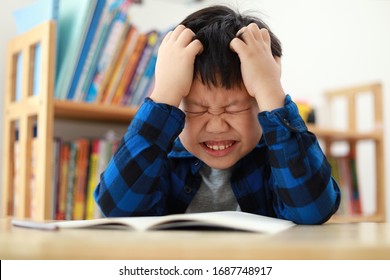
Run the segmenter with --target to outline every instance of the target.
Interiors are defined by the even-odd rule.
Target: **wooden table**
[[[268,235],[255,233],[222,231],[170,231],[136,232],[123,230],[91,229],[79,229],[52,231],[46,231],[12,227],[9,219],[2,219],[0,223],[0,259],[127,259],[145,260],[150,259],[176,259],[191,260],[204,259],[267,259],[271,260],[284,259],[376,259],[390,259],[390,224],[382,223],[327,224],[319,226],[296,226],[280,233],[273,235]]]

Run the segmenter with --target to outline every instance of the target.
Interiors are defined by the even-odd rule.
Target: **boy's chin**
[[[220,170],[227,169],[228,169],[232,167],[237,162],[229,162],[225,161],[222,159],[217,159],[213,160],[205,160],[204,163],[211,168],[218,169],[222,169]]]

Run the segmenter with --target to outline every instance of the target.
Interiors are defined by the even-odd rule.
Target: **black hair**
[[[200,40],[203,45],[203,52],[195,58],[194,77],[199,76],[204,84],[224,87],[228,89],[242,85],[242,80],[239,57],[235,52],[230,49],[229,44],[239,30],[243,27],[255,22],[260,28],[265,28],[269,31],[271,39],[271,47],[273,56],[281,57],[282,53],[281,43],[277,37],[271,32],[269,28],[263,21],[256,17],[241,14],[225,6],[219,5],[214,5],[197,11],[186,17],[181,23],[195,33],[195,38]]]

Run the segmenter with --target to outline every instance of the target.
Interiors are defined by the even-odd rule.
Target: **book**
[[[96,205],[93,194],[96,187],[99,181],[98,165],[99,159],[99,150],[102,145],[100,139],[94,139],[91,144],[91,151],[89,157],[89,172],[87,185],[86,200],[86,214],[85,219],[93,219]]]
[[[85,138],[80,138],[75,141],[77,145],[77,152],[75,173],[75,177],[73,191],[73,206],[72,219],[76,219],[80,220],[85,218],[86,196],[86,190],[88,171],[88,164],[90,141]]]
[[[57,220],[61,220],[65,219],[66,207],[67,194],[68,180],[69,167],[70,153],[70,144],[67,142],[62,142],[60,148],[60,157],[59,166],[56,167],[59,169],[59,184],[57,196],[56,213],[55,217]]]
[[[80,101],[87,100],[87,93],[90,86],[94,77],[95,72],[98,63],[106,41],[113,21],[118,11],[118,2],[122,3],[122,0],[107,0],[106,4],[102,13],[101,19],[98,26],[96,31],[96,35],[91,45],[81,74],[80,75],[79,82],[76,89],[75,96],[74,100]],[[88,101],[94,101],[93,99]]]
[[[66,99],[71,85],[72,79],[86,36],[91,20],[97,4],[97,0],[90,1],[68,0],[66,1],[60,1],[60,6],[58,24],[58,43],[56,72],[55,93],[55,99]]]
[[[71,100],[75,99],[74,97],[76,92],[77,86],[79,82],[87,57],[95,36],[97,29],[98,31],[98,26],[106,3],[105,0],[97,0],[97,4],[87,31],[84,43],[83,43],[79,58],[76,66],[67,96],[67,99]]]
[[[137,106],[141,104],[143,100],[147,95],[151,84],[153,83],[154,77],[155,66],[156,64],[159,47],[164,37],[168,31],[166,31],[158,34],[157,42],[153,45],[152,52],[146,66],[142,76],[138,82],[138,84],[136,88],[128,102],[129,106]]]
[[[332,175],[339,184],[341,193],[341,201],[339,209],[337,214],[344,215],[349,215],[362,214],[362,208],[360,196],[359,191],[359,183],[356,164],[356,155],[353,153],[349,153],[345,155],[333,156],[327,157],[330,163],[332,168]]]
[[[362,208],[359,191],[359,184],[357,168],[356,163],[356,157],[354,153],[352,153],[349,157],[350,170],[351,174],[351,209],[352,213],[357,214],[362,214]]]
[[[52,199],[51,197],[53,208],[52,206],[51,213],[51,217],[56,217],[57,210],[58,204],[58,200],[60,188],[60,177],[61,155],[61,139],[57,137],[54,137],[53,142],[52,164],[54,171],[53,169],[53,174],[51,183],[53,192],[52,193]]]
[[[104,218],[88,220],[57,221],[51,222],[41,222],[19,219],[13,219],[11,222],[13,226],[37,229],[52,230],[68,229],[87,228],[106,228],[108,229],[117,228],[140,231],[159,230],[177,230],[181,229],[188,230],[228,230],[252,232],[274,234],[287,229],[295,225],[293,222],[286,220],[264,216],[238,211],[220,211],[218,212],[188,213],[182,214],[174,214],[163,216],[131,217],[109,218]]]
[[[118,58],[115,63],[112,70],[111,75],[106,75],[108,81],[107,86],[104,91],[101,97],[101,102],[103,103],[110,104],[116,90],[120,82],[123,78],[124,71],[131,55],[133,53],[138,35],[137,29],[131,24],[128,31],[123,44],[120,51],[119,50]]]
[[[158,36],[159,36],[157,31],[153,30],[146,34],[147,38],[147,43],[143,51],[142,52],[138,65],[135,70],[134,76],[131,83],[128,86],[122,101],[122,105],[123,105],[127,106],[129,103],[132,97],[132,95],[139,83],[139,82],[143,75],[146,67],[148,63],[154,47],[158,40]]]
[[[65,219],[68,220],[72,220],[73,216],[74,198],[74,190],[76,175],[76,164],[77,158],[78,146],[76,141],[71,141],[70,144],[70,152],[69,157],[68,174],[66,192],[66,200]]]
[[[145,47],[147,40],[147,35],[141,33],[137,38],[135,46],[133,51],[128,61],[123,73],[123,77],[118,85],[117,89],[112,100],[111,104],[121,104],[127,89],[132,82],[132,80],[142,53]]]
[[[97,64],[89,88],[86,92],[86,101],[88,102],[99,101],[106,87],[122,46],[125,40],[126,35],[130,26],[128,14],[131,3],[127,0],[125,0],[121,5],[110,26],[110,30],[108,32],[108,36],[105,41]]]

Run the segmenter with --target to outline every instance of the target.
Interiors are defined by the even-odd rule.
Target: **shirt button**
[[[184,189],[185,193],[189,194],[190,193],[192,192],[192,188],[188,186],[185,186]]]
[[[199,165],[200,161],[199,163],[199,160],[196,160],[194,163],[195,166]]]

